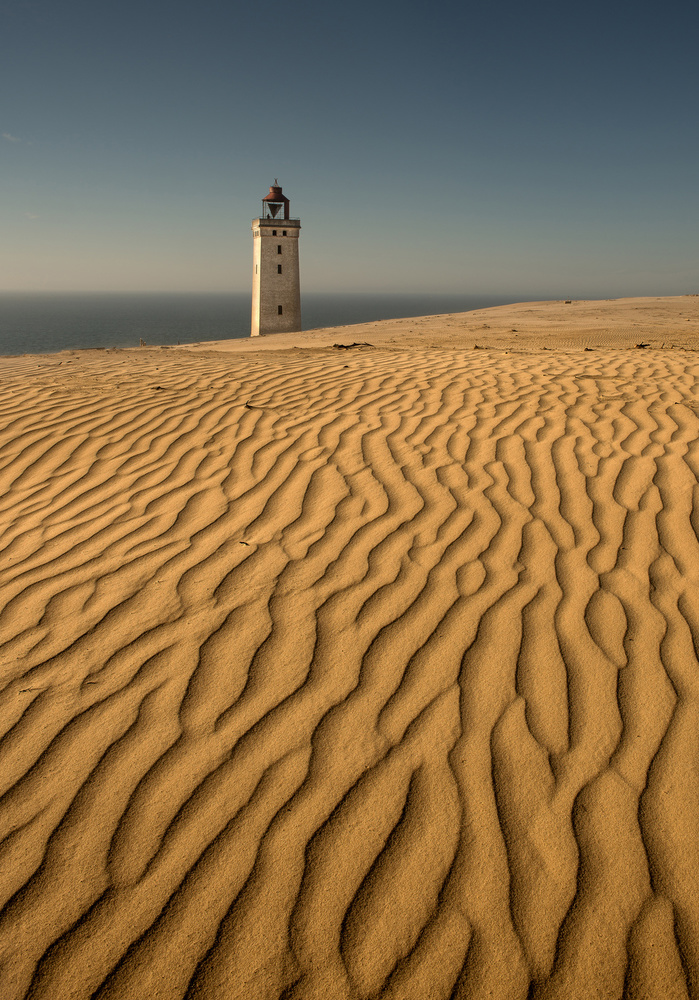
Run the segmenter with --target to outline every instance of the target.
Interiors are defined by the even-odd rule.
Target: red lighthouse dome
[[[280,187],[275,177],[275,183],[269,188],[269,194],[262,199],[262,205],[263,209],[262,216],[264,218],[282,219],[289,220],[289,199],[284,196]]]

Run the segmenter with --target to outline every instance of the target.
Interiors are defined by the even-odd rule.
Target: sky
[[[276,177],[291,201],[291,215],[301,219],[301,290],[320,292],[426,292],[509,296],[520,299],[699,293],[699,60],[696,53],[699,7],[695,2],[512,2],[315,2],[242,4],[233,0],[121,0],[0,0],[0,291],[247,291],[253,262],[250,223]]]

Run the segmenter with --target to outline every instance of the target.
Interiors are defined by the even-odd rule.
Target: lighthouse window
[[[287,231],[283,231],[282,234],[284,236],[288,235],[287,234]]]
[[[277,236],[277,230],[273,230],[272,233],[273,236]]]
[[[278,315],[282,315],[282,305],[278,305]]]
[[[282,266],[280,263],[278,266],[278,274],[281,274],[282,272]]]
[[[277,247],[277,253],[280,254],[282,253],[282,247],[283,246],[279,245]]]

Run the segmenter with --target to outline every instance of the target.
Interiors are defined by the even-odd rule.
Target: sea
[[[98,293],[83,294],[24,293],[0,292],[0,355],[54,352],[73,349],[138,347],[142,339],[149,346],[182,344],[249,337],[251,301],[249,293],[214,294]],[[396,318],[460,312],[517,301],[511,297],[446,294],[357,294],[307,293],[302,298],[303,330],[368,322]]]

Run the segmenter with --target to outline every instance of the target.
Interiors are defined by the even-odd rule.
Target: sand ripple
[[[699,755],[699,520],[699,360],[686,351],[531,352],[355,349],[245,355],[151,351],[9,359],[0,368],[0,671],[0,994],[5,1000],[237,998],[300,1000],[683,998],[699,996]]]

